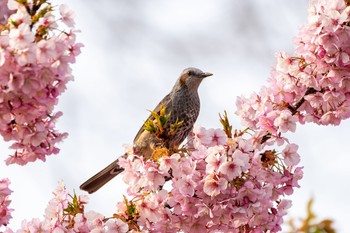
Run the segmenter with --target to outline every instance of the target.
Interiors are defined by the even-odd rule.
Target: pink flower
[[[292,113],[288,110],[285,110],[281,111],[279,116],[274,120],[274,124],[278,127],[281,132],[284,133],[289,132],[287,131],[295,132],[296,128],[296,123],[298,119],[297,117],[292,115]]]
[[[177,187],[179,191],[182,195],[193,196],[195,192],[196,184],[196,183],[192,178],[191,176],[187,176],[183,178],[178,180],[175,184],[175,187]]]
[[[221,129],[209,129],[208,131],[208,135],[211,139],[210,146],[221,145],[225,145],[227,138],[227,136],[225,132]]]
[[[105,219],[103,215],[97,212],[90,210],[84,214],[84,216],[86,219],[86,224],[91,230],[93,229],[97,229],[102,231],[102,229],[104,225],[104,219]]]
[[[9,220],[13,217],[11,217],[11,213],[13,210],[14,209],[10,209],[9,206],[11,202],[9,199],[9,196],[12,192],[8,187],[10,183],[9,179],[1,179],[0,182],[0,227],[9,224]]]
[[[282,154],[284,157],[284,161],[287,166],[293,166],[297,165],[300,161],[300,157],[298,153],[297,154],[298,146],[295,144],[287,144],[287,145],[283,151],[282,150]]]
[[[56,57],[55,45],[53,40],[52,39],[50,40],[42,40],[37,43],[36,50],[36,55],[37,61],[38,63],[47,64],[53,61]]]
[[[226,155],[222,155],[223,149],[221,146],[213,146],[215,147],[210,147],[208,150],[208,155],[205,160],[206,164],[207,162],[206,169],[207,173],[211,173],[218,170],[221,164],[225,162],[227,158]]]
[[[241,175],[242,171],[240,166],[236,165],[233,161],[227,161],[220,165],[220,166],[218,170],[219,172],[227,177],[228,181],[230,181],[237,177]]]
[[[30,232],[48,232],[50,231],[49,224],[48,224],[45,222],[44,222],[37,218],[33,219],[32,218],[31,222],[28,222],[27,225],[28,229],[29,227]]]
[[[159,188],[159,186],[163,185],[165,181],[164,177],[159,171],[159,170],[154,167],[150,166],[150,168],[149,166],[145,172],[144,178],[145,178],[144,182],[153,189],[155,190]]]
[[[20,49],[25,50],[23,49],[28,49],[28,46],[31,46],[31,44],[34,40],[34,34],[30,29],[29,25],[22,23],[16,28],[11,29],[9,33],[9,45],[14,49]]]
[[[257,125],[262,131],[267,131],[273,134],[277,134],[275,133],[277,132],[274,124],[274,118],[270,118],[269,116],[261,116],[259,119],[259,121]]]
[[[75,26],[75,22],[74,20],[75,14],[67,5],[63,4],[61,6],[60,4],[59,10],[62,17],[61,19],[63,23],[64,23],[69,27],[73,27]]]
[[[339,125],[341,121],[341,120],[338,116],[336,111],[330,111],[326,112],[326,113],[322,115],[321,119],[319,121],[320,124],[327,125],[331,124],[332,125]]]
[[[214,197],[218,195],[224,190],[227,188],[228,183],[226,179],[219,177],[214,173],[210,173],[204,180],[204,182],[203,191],[208,195]]]
[[[10,180],[6,178],[5,179],[1,179],[0,182],[0,194],[2,197],[10,195],[12,192],[8,187],[10,183]]]
[[[256,127],[256,118],[255,120],[256,114],[256,109],[253,108],[252,103],[254,101],[258,99],[258,96],[252,94],[250,99],[248,99],[243,96],[241,96],[237,97],[236,102],[237,111],[235,113],[241,117],[241,122],[242,124],[252,128],[253,129],[257,128]]]
[[[194,158],[201,161],[207,157],[207,147],[203,145],[198,146],[200,147],[196,147],[198,148],[194,151],[193,152],[191,155]]]
[[[157,216],[158,212],[157,204],[154,202],[152,200],[148,195],[146,198],[140,201],[139,202],[137,206],[138,211],[140,214],[141,215],[139,221],[141,222],[145,222],[148,220],[152,221],[156,221],[158,220]]]
[[[282,216],[287,214],[287,210],[292,206],[292,202],[289,200],[284,200],[286,199],[282,200],[278,205],[277,208],[279,211],[279,215],[281,215]]]
[[[211,143],[212,139],[208,132],[205,128],[198,125],[194,125],[193,130],[193,142],[192,142],[195,148],[197,148],[201,145],[208,145]]]
[[[31,21],[31,18],[26,9],[25,6],[22,5],[13,0],[9,0],[8,3],[8,8],[11,10],[17,10],[17,12],[16,13],[11,15],[9,20],[14,22],[17,24],[15,25],[23,24],[27,24],[29,25]]]
[[[345,94],[343,93],[332,91],[328,91],[323,94],[323,98],[324,102],[331,106],[339,106],[339,104],[345,101],[346,99]],[[332,107],[333,110],[334,107]]]
[[[252,138],[247,140],[248,139],[238,138],[237,137],[238,146],[239,150],[243,152],[244,153],[248,153],[254,150],[253,143],[254,143]]]
[[[162,157],[159,162],[160,162],[159,169],[161,171],[164,173],[167,173],[171,168],[172,167],[176,167],[180,159],[180,155],[176,153],[174,154],[173,154],[169,157]]]
[[[89,228],[86,224],[86,219],[82,213],[79,213],[74,216],[74,230],[80,232],[88,232],[89,230]]]
[[[36,60],[35,51],[33,47],[34,46],[31,46],[26,48],[20,49],[19,48],[16,52],[16,59],[19,66],[24,66],[27,64],[32,64],[36,63]]]
[[[139,190],[139,186],[131,184],[138,184],[141,179],[142,176],[141,171],[143,164],[141,160],[137,158],[135,158],[132,163],[131,161],[131,157],[133,156],[128,156],[128,159],[119,158],[119,165],[123,167],[125,169],[123,173],[124,173],[123,180],[125,183],[130,185],[129,190],[129,192],[137,193]]]
[[[190,158],[186,157],[182,157],[177,164],[174,163],[171,168],[172,170],[172,174],[174,178],[181,178],[188,175],[196,175],[197,161],[195,161]]]
[[[219,169],[218,170],[221,174],[225,175],[228,179],[228,180],[232,180],[237,177],[241,175],[241,173],[245,171],[250,167],[249,162],[249,155],[241,152],[241,151],[237,149],[232,155],[233,160],[231,161],[227,161],[220,165]]]
[[[207,225],[208,221],[209,220],[200,219],[194,222],[191,222],[192,225],[188,231],[188,232],[195,233],[199,233],[208,232],[206,225]]]
[[[124,233],[128,232],[129,228],[127,224],[126,223],[119,219],[110,219],[106,222],[107,230],[104,232],[109,233]]]
[[[237,149],[237,151],[236,149],[232,155],[233,160],[236,165],[240,166],[243,172],[244,172],[250,168],[249,159],[249,154],[243,152]]]
[[[326,104],[323,101],[323,95],[321,93],[317,93],[315,94],[306,96],[305,99],[306,100],[308,101],[311,106],[311,107],[316,108],[320,107],[318,106],[323,106]]]
[[[292,187],[298,187],[299,189],[300,185],[298,183],[298,181],[302,179],[303,177],[303,167],[297,167],[294,171],[293,178],[291,183]]]

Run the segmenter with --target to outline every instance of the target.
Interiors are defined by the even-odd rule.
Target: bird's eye
[[[190,70],[187,72],[189,76],[190,76],[194,75],[194,71],[192,70]]]

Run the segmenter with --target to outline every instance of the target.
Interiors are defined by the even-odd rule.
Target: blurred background
[[[124,152],[123,144],[130,144],[149,113],[146,109],[152,109],[170,90],[181,71],[186,67],[193,66],[215,74],[203,82],[199,90],[201,98],[201,112],[197,123],[207,128],[221,127],[217,115],[226,109],[235,128],[241,128],[238,117],[234,116],[236,97],[243,94],[247,96],[265,84],[275,60],[274,54],[282,50],[293,54],[293,39],[297,35],[299,27],[307,21],[307,0],[247,0],[243,1],[231,0],[214,1],[210,0],[182,0],[172,1],[152,0],[144,1],[130,0],[126,1],[104,0],[99,1],[89,0],[52,0],[53,5],[67,3],[76,12],[76,28],[82,30],[77,39],[85,45],[73,68],[74,82],[69,83],[67,91],[61,97],[57,109],[64,112],[57,125],[58,130],[69,132],[69,137],[59,145],[61,152],[57,155],[48,157],[46,164],[40,161],[21,167],[16,165],[8,166],[0,162],[0,177],[9,177],[12,183],[10,187],[13,191],[11,207],[15,209],[10,227],[17,229],[20,225],[22,219],[41,218],[59,180],[64,180],[71,193],[75,190],[79,194],[83,193],[79,189],[80,184]],[[288,198],[294,201],[288,217],[301,217],[305,215],[306,203],[311,196],[315,197],[314,210],[321,217],[329,217],[335,220],[335,226],[339,233],[349,229],[348,216],[350,191],[348,165],[350,161],[350,146],[348,134],[350,122],[346,121],[338,127],[323,127],[309,124],[298,127],[296,133],[289,135],[290,141],[298,144],[304,170],[304,178],[301,182],[301,188]],[[92,209],[110,217],[116,209],[115,204],[121,199],[126,187],[119,176],[92,196],[86,209]],[[1,158],[13,153],[6,148],[10,145],[0,141]]]

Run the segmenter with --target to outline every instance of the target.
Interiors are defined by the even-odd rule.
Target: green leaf
[[[123,195],[125,206],[126,204],[127,210],[128,211],[126,211],[129,216],[135,216],[133,215],[137,214],[137,212],[135,204],[131,201],[129,202],[126,197],[127,196]]]
[[[170,130],[169,134],[172,135],[174,135],[179,128],[183,123],[185,121],[181,120],[183,121],[179,121],[177,118],[175,122],[176,123],[171,124],[170,126]]]
[[[154,124],[152,120],[149,120],[144,123],[144,128],[145,130],[150,132],[152,133],[156,133],[157,130],[155,125]]]

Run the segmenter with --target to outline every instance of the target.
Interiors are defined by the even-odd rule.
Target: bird
[[[169,114],[168,122],[164,130],[169,132],[170,128],[170,125],[181,121],[181,123],[175,132],[165,139],[164,140],[165,148],[177,149],[189,134],[192,129],[194,124],[198,117],[200,109],[200,99],[198,93],[198,89],[203,79],[213,75],[212,73],[206,72],[194,67],[190,67],[183,70],[172,89],[159,103],[152,112],[159,114],[162,108],[165,110],[166,114]],[[106,167],[86,181],[80,186],[80,189],[86,191],[90,194],[95,192],[116,176],[121,173],[124,169],[118,165],[118,158]],[[153,133],[145,129],[145,124],[143,124],[133,140],[133,154],[137,155],[141,155],[146,159],[150,159],[154,150],[161,142],[159,138]],[[150,114],[146,121],[155,121],[154,114]],[[124,157],[129,156],[125,152]]]

